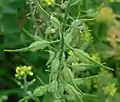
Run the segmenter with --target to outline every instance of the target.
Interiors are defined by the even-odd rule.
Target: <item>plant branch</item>
[[[64,37],[65,29],[67,21],[67,16],[69,12],[70,5],[70,1],[72,0],[69,0],[68,3],[68,4],[65,11],[65,15],[64,15],[62,27],[61,32],[61,43],[60,47],[61,49],[60,58],[61,56],[60,60],[62,60],[62,57],[64,49],[64,44],[65,46],[64,41]]]

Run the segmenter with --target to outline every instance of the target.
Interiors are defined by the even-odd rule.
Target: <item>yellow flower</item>
[[[32,68],[31,66],[19,66],[17,67],[16,68],[16,72],[15,77],[19,78],[17,79],[21,79],[25,76],[28,75],[32,76],[33,74],[32,70],[31,72]]]
[[[77,62],[73,62],[72,65],[77,65],[79,63]]]
[[[99,53],[93,53],[91,57],[93,60],[96,60],[100,62],[100,57]]]
[[[45,1],[47,5],[53,5],[55,2],[55,0],[43,0]]]
[[[72,56],[73,54],[72,50],[70,50],[69,52],[68,50],[68,55]]]
[[[110,84],[109,86],[103,87],[103,89],[105,93],[106,94],[110,94],[108,95],[114,96],[116,94],[117,88],[116,89],[115,84]]]
[[[101,22],[108,21],[114,18],[115,16],[115,15],[112,9],[108,7],[105,7],[101,9],[99,13],[98,15],[97,13],[96,20],[97,22]]]

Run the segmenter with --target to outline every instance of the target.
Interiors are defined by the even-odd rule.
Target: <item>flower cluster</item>
[[[68,53],[69,56],[72,56],[73,54],[72,50],[69,50]]]
[[[33,74],[32,70],[31,72],[32,68],[31,66],[19,66],[17,67],[16,68],[16,72],[15,76],[19,79],[21,79],[25,76],[28,75],[32,76]]]
[[[105,7],[101,9],[99,13],[96,17],[96,19],[99,23],[100,22],[108,21],[114,18],[115,16],[115,15],[112,9],[108,7]]]
[[[110,85],[103,88],[103,89],[105,93],[106,94],[110,94],[108,95],[114,96],[116,93],[117,89],[115,85],[116,84],[110,84]]]
[[[55,0],[44,0],[47,5],[53,5],[55,2]]]

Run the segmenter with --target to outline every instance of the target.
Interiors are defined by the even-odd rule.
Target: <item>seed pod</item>
[[[60,95],[64,94],[64,85],[61,81],[59,84],[58,91],[60,94]]]
[[[66,45],[70,45],[70,44],[72,41],[72,33],[70,32],[66,35],[65,39],[65,43]]]
[[[46,64],[47,65],[49,65],[51,63],[55,56],[55,53],[51,51],[49,51],[49,58]]]
[[[71,69],[67,68],[69,67],[64,67],[62,71],[63,71],[63,74],[64,78],[67,82],[71,82],[73,78],[73,75]]]
[[[52,73],[57,72],[60,66],[60,62],[58,58],[55,58],[52,62],[51,67],[51,71]]]
[[[58,84],[57,80],[55,80],[51,82],[49,86],[48,91],[54,94],[56,93],[58,88]]]
[[[59,29],[60,25],[60,24],[59,20],[55,17],[51,16],[50,20],[52,24],[52,25],[55,29]]]
[[[55,73],[51,72],[50,80],[51,78],[50,82],[52,80],[56,80],[58,76],[58,72],[53,72]]]

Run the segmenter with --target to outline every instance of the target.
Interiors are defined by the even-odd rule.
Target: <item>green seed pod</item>
[[[55,80],[51,82],[49,86],[48,91],[54,94],[56,93],[58,88],[58,84],[57,80]]]
[[[46,64],[47,65],[49,65],[53,60],[55,56],[55,53],[51,51],[49,51],[49,58]]]
[[[60,94],[61,95],[65,94],[64,93],[64,85],[61,81],[59,84],[58,91]]]
[[[60,62],[58,58],[57,57],[52,61],[51,68],[51,73],[50,78],[51,76],[50,81],[52,80],[56,80],[58,75],[58,70],[60,66]]]
[[[51,71],[52,73],[57,72],[60,66],[60,62],[58,58],[55,58],[52,62],[51,67]]]
[[[51,77],[50,75],[51,79],[52,80],[56,80],[58,76],[58,72],[57,72],[52,73],[51,71]]]
[[[70,44],[72,41],[72,32],[70,32],[66,35],[65,39],[65,43],[66,45],[70,45]]]
[[[67,82],[71,82],[73,78],[74,77],[72,72],[71,69],[67,68],[69,67],[64,67],[62,71],[63,73],[64,78]]]
[[[52,25],[55,29],[59,29],[60,25],[60,24],[59,20],[55,17],[51,16],[50,20],[52,24]]]

